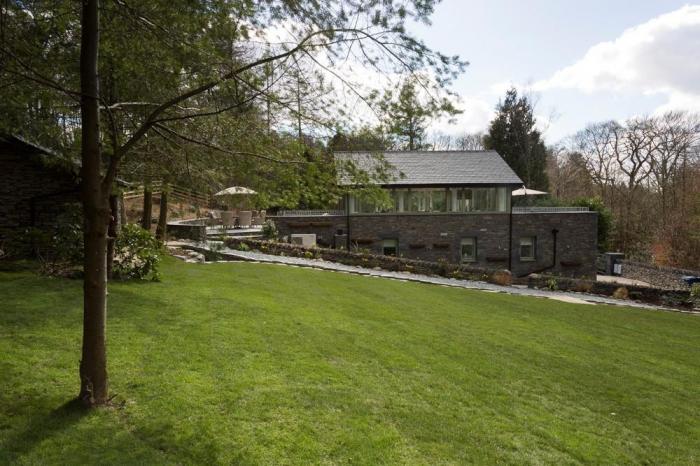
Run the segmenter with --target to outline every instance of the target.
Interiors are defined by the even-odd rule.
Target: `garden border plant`
[[[231,249],[246,251],[252,249],[263,253],[310,259],[321,259],[348,265],[369,268],[378,268],[389,271],[408,272],[427,275],[434,275],[465,280],[484,281],[501,285],[509,285],[511,281],[511,273],[506,270],[473,267],[450,263],[446,261],[434,262],[373,254],[369,253],[319,247],[304,247],[292,244],[272,241],[232,238],[227,238],[224,243]]]

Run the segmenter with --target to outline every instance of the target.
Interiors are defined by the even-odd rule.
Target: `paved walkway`
[[[629,285],[649,287],[651,286],[649,283],[638,280],[631,279],[618,276],[602,275],[600,274],[596,276],[598,282],[612,283],[616,283],[622,285]]]
[[[423,275],[406,272],[394,272],[378,269],[371,269],[320,260],[266,254],[252,251],[242,251],[225,248],[219,251],[229,259],[286,265],[290,266],[305,267],[369,276],[469,289],[545,298],[580,304],[602,304],[624,306],[646,309],[671,311],[688,313],[700,315],[700,313],[696,313],[658,306],[627,300],[620,300],[604,296],[582,293],[533,289],[522,286],[503,286],[480,281],[460,280],[449,278]]]

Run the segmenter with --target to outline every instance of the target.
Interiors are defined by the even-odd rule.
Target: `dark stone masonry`
[[[348,244],[346,235],[349,231],[351,248],[382,254],[385,240],[397,240],[399,255],[406,258],[437,262],[461,263],[461,241],[468,238],[474,241],[476,248],[474,260],[465,263],[473,266],[494,269],[504,269],[509,267],[509,249],[511,258],[511,270],[515,277],[535,272],[546,272],[566,276],[594,278],[596,274],[597,236],[597,214],[593,212],[564,212],[560,213],[513,213],[512,218],[512,244],[509,248],[510,224],[511,215],[507,213],[493,213],[387,214],[308,216],[285,216],[273,217],[282,237],[298,233],[316,233],[319,246],[343,248]],[[520,258],[520,238],[533,238],[534,259]]]
[[[64,209],[67,203],[79,202],[79,186],[77,177],[73,170],[56,162],[52,154],[18,139],[0,135],[0,241],[13,235],[20,234],[29,227],[43,228],[54,225],[57,217]]]

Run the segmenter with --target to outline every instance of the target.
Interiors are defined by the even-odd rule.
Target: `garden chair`
[[[239,217],[239,226],[242,228],[248,228],[251,226],[252,218],[252,211],[241,211]]]
[[[207,215],[208,219],[207,221],[208,225],[213,226],[220,225],[222,221],[221,214],[221,212],[217,210],[214,209],[209,211]]]
[[[223,228],[233,228],[235,224],[235,221],[236,217],[234,212],[232,211],[225,211],[221,213],[222,220],[222,224]]]
[[[258,226],[260,226],[264,224],[266,219],[266,211],[262,210],[258,212],[258,213],[253,219],[253,225]]]

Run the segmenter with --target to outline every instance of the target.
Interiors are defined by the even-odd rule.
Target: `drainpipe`
[[[553,241],[553,255],[552,264],[543,268],[520,275],[518,278],[521,278],[534,273],[538,274],[545,271],[549,270],[555,267],[557,262],[557,235],[559,231],[557,228],[551,230]]]
[[[512,190],[511,191],[511,196],[509,199],[510,208],[509,211],[509,233],[508,237],[509,241],[508,248],[508,270],[512,272],[512,233],[513,213]]]
[[[556,266],[557,260],[557,235],[559,231],[559,230],[555,228],[556,229],[552,229],[553,243],[553,259],[552,264],[549,268],[553,268]]]
[[[346,194],[345,198],[346,220],[346,250],[350,252],[350,215],[349,194]]]

